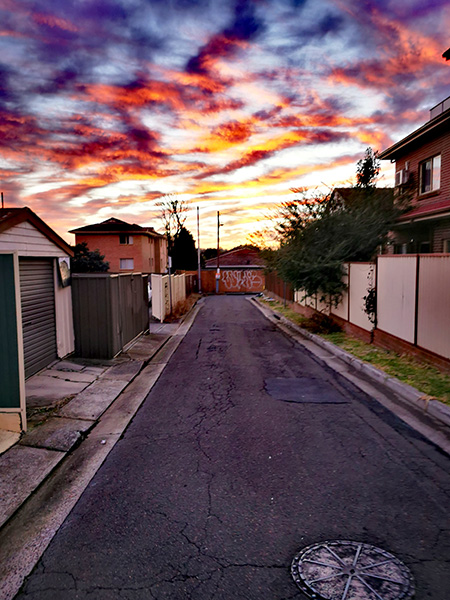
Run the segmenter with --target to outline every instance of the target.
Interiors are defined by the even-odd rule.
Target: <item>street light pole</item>
[[[216,294],[220,293],[219,292],[220,274],[219,246],[220,248],[220,233],[219,235],[220,227],[220,213],[221,212],[217,211],[217,261],[216,282]]]

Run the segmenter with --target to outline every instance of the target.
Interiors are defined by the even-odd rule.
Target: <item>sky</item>
[[[249,241],[249,235],[267,225],[265,218],[278,203],[294,198],[292,188],[324,189],[351,184],[358,163],[368,146],[381,151],[429,120],[429,109],[450,95],[450,65],[441,56],[450,45],[450,3],[442,0],[0,0],[0,187],[7,207],[28,206],[69,243],[75,242],[68,230],[114,217],[163,230],[157,203],[169,193],[188,204],[186,225],[197,239],[196,206],[200,213],[200,245],[204,248],[216,245],[216,213],[220,210],[220,245],[226,249]],[[383,160],[380,185],[393,185],[394,166]]]

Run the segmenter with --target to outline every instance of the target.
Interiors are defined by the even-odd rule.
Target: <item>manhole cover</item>
[[[409,570],[401,561],[391,554],[379,548],[363,543],[351,541],[329,541],[305,547],[294,558],[291,567],[293,579],[307,597],[316,600],[407,600],[413,598],[414,592],[413,578]]]

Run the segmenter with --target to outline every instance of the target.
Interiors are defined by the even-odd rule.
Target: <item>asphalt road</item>
[[[319,364],[308,353],[282,334],[244,297],[208,297],[195,322],[124,435],[108,457],[53,540],[17,598],[32,600],[145,600],[271,600],[304,599],[290,576],[290,562],[300,548],[320,541],[338,539],[362,541],[383,548],[399,557],[414,572],[418,599],[447,600],[450,596],[450,459],[374,401]]]

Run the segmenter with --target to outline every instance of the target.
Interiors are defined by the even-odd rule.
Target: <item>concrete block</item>
[[[66,453],[43,449],[16,445],[0,457],[0,488],[3,492],[0,496],[0,527],[12,515],[64,457]]]
[[[63,418],[54,417],[38,427],[37,427],[25,435],[20,442],[20,445],[44,448],[62,451],[69,451],[81,438],[83,434],[90,429],[93,425],[92,421]]]
[[[84,373],[88,373],[93,375],[97,377],[99,377],[106,371],[108,367],[106,366],[86,366],[83,371]]]
[[[134,361],[147,361],[152,357],[165,342],[168,338],[168,335],[164,333],[152,333],[152,334],[141,337],[132,347],[127,350],[126,355]]]
[[[49,406],[70,396],[76,395],[87,387],[88,383],[84,382],[80,382],[66,381],[61,379],[49,377],[41,375],[35,375],[26,381],[26,404],[28,408],[42,407]]]
[[[124,362],[109,368],[101,377],[102,380],[109,379],[129,382],[139,373],[143,366],[144,362],[132,360],[133,361]]]
[[[59,416],[77,419],[83,419],[94,420],[98,419],[101,415],[116,398],[127,385],[127,381],[118,380],[100,379],[95,382],[71,401],[58,412]]]
[[[63,360],[56,363],[56,364],[52,366],[52,370],[64,371],[71,372],[78,372],[83,371],[84,367],[84,366],[79,364],[68,361]]]
[[[88,384],[93,382],[97,377],[97,376],[91,373],[81,372],[63,371],[57,370],[52,368],[40,373],[39,377],[48,377],[55,378],[61,381],[68,381]]]
[[[0,429],[0,454],[3,453],[20,440],[20,435],[22,434],[16,432],[3,430]]]

